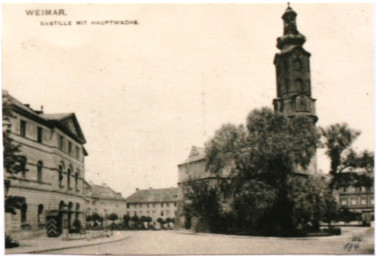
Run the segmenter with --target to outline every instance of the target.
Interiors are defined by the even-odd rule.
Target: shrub
[[[117,220],[118,219],[118,215],[115,213],[111,213],[108,217],[107,215],[107,219],[113,222]]]
[[[331,235],[341,235],[341,228],[331,227],[332,228],[323,229],[324,232],[326,232]]]
[[[13,240],[13,239],[10,235],[6,235],[5,238],[5,248],[12,248],[17,247],[19,246],[19,242],[15,240]]]
[[[138,222],[139,220],[138,216],[136,215],[135,215],[130,219],[134,222]]]

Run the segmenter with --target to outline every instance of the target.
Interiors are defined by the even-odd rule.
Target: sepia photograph
[[[2,49],[1,62],[3,149],[3,222],[4,254],[111,255],[161,254],[166,255],[313,255],[374,255],[374,2],[319,3],[278,2],[271,3],[206,3],[132,4],[126,3],[92,4],[2,3]]]

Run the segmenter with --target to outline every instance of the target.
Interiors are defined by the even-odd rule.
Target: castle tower
[[[282,36],[277,38],[277,47],[281,51],[275,55],[274,64],[276,68],[277,94],[277,98],[273,100],[274,110],[281,113],[291,118],[295,116],[306,116],[311,117],[314,125],[318,120],[315,109],[315,101],[312,97],[310,71],[310,58],[311,54],[302,47],[306,40],[305,36],[300,33],[297,28],[296,19],[297,14],[289,5],[282,17],[284,27]],[[317,160],[315,155],[306,171],[299,167],[297,172],[310,173],[312,174],[317,173]]]
[[[284,26],[283,35],[277,38],[277,47],[281,52],[276,54],[274,60],[274,65],[276,66],[277,98],[273,100],[274,110],[284,114],[289,117],[300,115],[310,116],[315,123],[318,119],[315,113],[315,99],[312,98],[310,72],[310,53],[303,49],[303,45],[306,40],[305,36],[298,32],[296,21],[296,13],[289,5],[282,17]]]

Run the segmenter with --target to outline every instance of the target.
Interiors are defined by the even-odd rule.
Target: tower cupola
[[[284,14],[282,16],[284,29],[283,27],[283,36],[277,38],[277,47],[282,50],[287,47],[292,46],[297,46],[295,45],[301,46],[305,43],[306,39],[304,35],[300,34],[297,28],[296,20],[297,14],[290,6],[288,2],[288,6]]]

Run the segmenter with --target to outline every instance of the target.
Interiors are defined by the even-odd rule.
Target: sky
[[[29,103],[34,110],[43,105],[45,113],[75,113],[87,140],[86,148],[89,154],[85,161],[87,179],[99,184],[105,183],[126,197],[139,188],[161,188],[177,186],[177,165],[186,159],[192,146],[203,146],[223,123],[241,124],[252,109],[272,106],[272,101],[276,96],[275,70],[273,63],[274,56],[278,51],[275,38],[282,35],[282,15],[286,8],[286,3],[269,4],[133,5],[90,4],[72,5],[22,4],[2,6],[3,41],[2,48],[2,87],[23,103]],[[311,73],[312,95],[317,99],[316,109],[319,120],[317,125],[325,127],[331,124],[345,122],[362,133],[354,145],[357,150],[374,149],[373,64],[373,7],[371,3],[337,4],[292,4],[292,8],[298,13],[297,22],[299,31],[307,37],[304,48],[311,53]],[[104,25],[40,26],[41,21],[74,22],[80,20],[137,20],[138,25]],[[64,9],[66,16],[27,16],[24,10],[42,8]],[[328,172],[328,161],[322,149],[318,151],[318,169]]]

